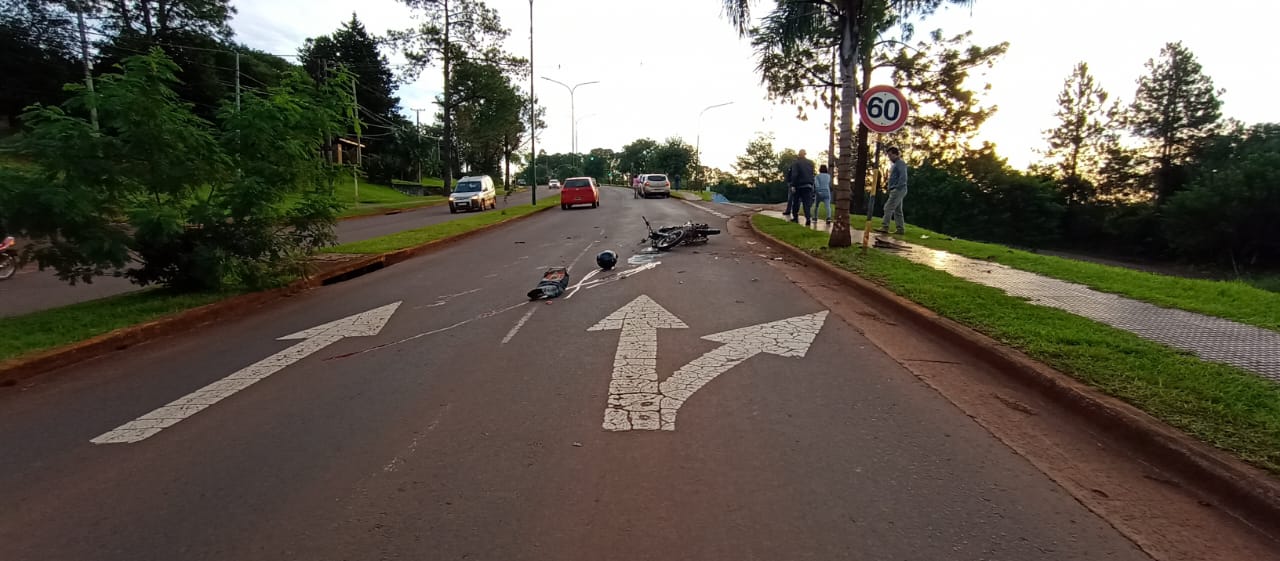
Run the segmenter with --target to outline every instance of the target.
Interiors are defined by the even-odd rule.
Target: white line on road
[[[729,215],[716,211],[688,201],[680,198],[680,201],[686,204],[713,215],[723,219],[728,219],[731,217]]]
[[[530,318],[538,308],[537,307],[533,307],[523,316],[518,321],[502,340],[500,344],[504,345],[509,343]]]
[[[660,429],[659,408],[662,396],[658,394],[657,365],[657,353],[658,347],[657,330],[664,328],[688,328],[685,323],[644,294],[634,300],[588,329],[588,331],[622,330],[615,356],[603,426],[606,430],[619,431],[635,429],[654,430]]]
[[[594,269],[589,272],[576,284],[571,288],[569,293],[565,297],[566,300],[571,298],[575,294],[582,288],[583,284],[590,280],[602,271],[600,269]]]
[[[220,380],[207,385],[170,403],[91,440],[96,444],[134,443],[146,439],[179,422],[260,381],[331,344],[347,337],[377,335],[401,303],[397,302],[282,337],[279,340],[304,340],[238,371]]]
[[[489,311],[472,318],[460,321],[451,325],[441,328],[421,333],[394,342],[374,346],[360,351],[339,355],[329,357],[323,360],[332,360],[350,357],[381,349],[395,346],[424,337],[448,331],[479,320],[489,318],[523,306],[529,304],[529,300],[524,302],[496,310]]]

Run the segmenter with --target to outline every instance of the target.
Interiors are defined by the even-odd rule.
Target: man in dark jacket
[[[813,162],[807,159],[806,150],[802,149],[798,151],[798,156],[786,173],[786,178],[792,198],[790,209],[792,222],[798,222],[800,207],[803,207],[807,227],[812,225],[812,208],[814,197],[815,174]]]

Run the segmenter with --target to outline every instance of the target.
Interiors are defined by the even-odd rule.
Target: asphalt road
[[[52,270],[40,271],[34,264],[30,264],[11,279],[0,283],[0,317],[13,316],[139,290],[138,286],[125,279],[112,277],[97,277],[92,283],[71,285],[59,280]],[[466,216],[466,213],[450,214],[447,204],[407,210],[394,214],[382,214],[340,221],[335,229],[340,243],[354,242],[448,221]],[[530,195],[526,192],[514,194],[511,203],[515,204],[527,202]],[[503,197],[498,196],[498,209],[506,207]],[[548,192],[543,187],[539,193]]]
[[[727,235],[658,256],[639,255],[643,214],[659,225],[691,219],[723,227],[725,220],[678,200],[633,200],[627,191],[609,189],[601,209],[553,210],[396,266],[276,303],[251,316],[141,346],[47,377],[28,389],[0,387],[0,556],[7,561],[46,560],[690,559],[705,560],[1136,560],[1148,558],[1069,495],[794,285],[752,245]],[[94,444],[119,427],[231,374],[261,380],[136,443]],[[569,266],[573,285],[592,273],[592,255],[608,247],[630,261],[612,273],[599,273],[551,305],[524,298],[548,266]],[[377,317],[325,330],[310,328],[399,303],[379,333]],[[635,430],[620,431],[610,394],[637,412],[623,415]],[[664,380],[658,397],[634,393],[653,374]],[[659,426],[678,405],[674,430],[639,430]],[[365,336],[336,339],[338,328]],[[769,328],[743,329],[790,318]]]

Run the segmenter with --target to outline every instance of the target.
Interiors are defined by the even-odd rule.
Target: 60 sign
[[[909,111],[909,106],[903,94],[897,89],[890,86],[881,85],[870,88],[865,92],[859,105],[859,110],[862,121],[869,129],[881,133],[895,132],[905,124]]]

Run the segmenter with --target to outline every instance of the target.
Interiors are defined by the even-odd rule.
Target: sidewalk
[[[1204,360],[1232,365],[1275,381],[1280,381],[1280,333],[1231,321],[1176,309],[1165,308],[997,264],[914,245],[891,236],[872,235],[889,243],[891,247],[877,248],[948,273],[968,281],[1000,289],[1012,296],[1023,298],[1035,304],[1060,309],[1117,328],[1170,347],[1190,352]],[[819,221],[813,228],[826,231],[830,225]],[[780,212],[766,210],[765,215],[783,219]]]

